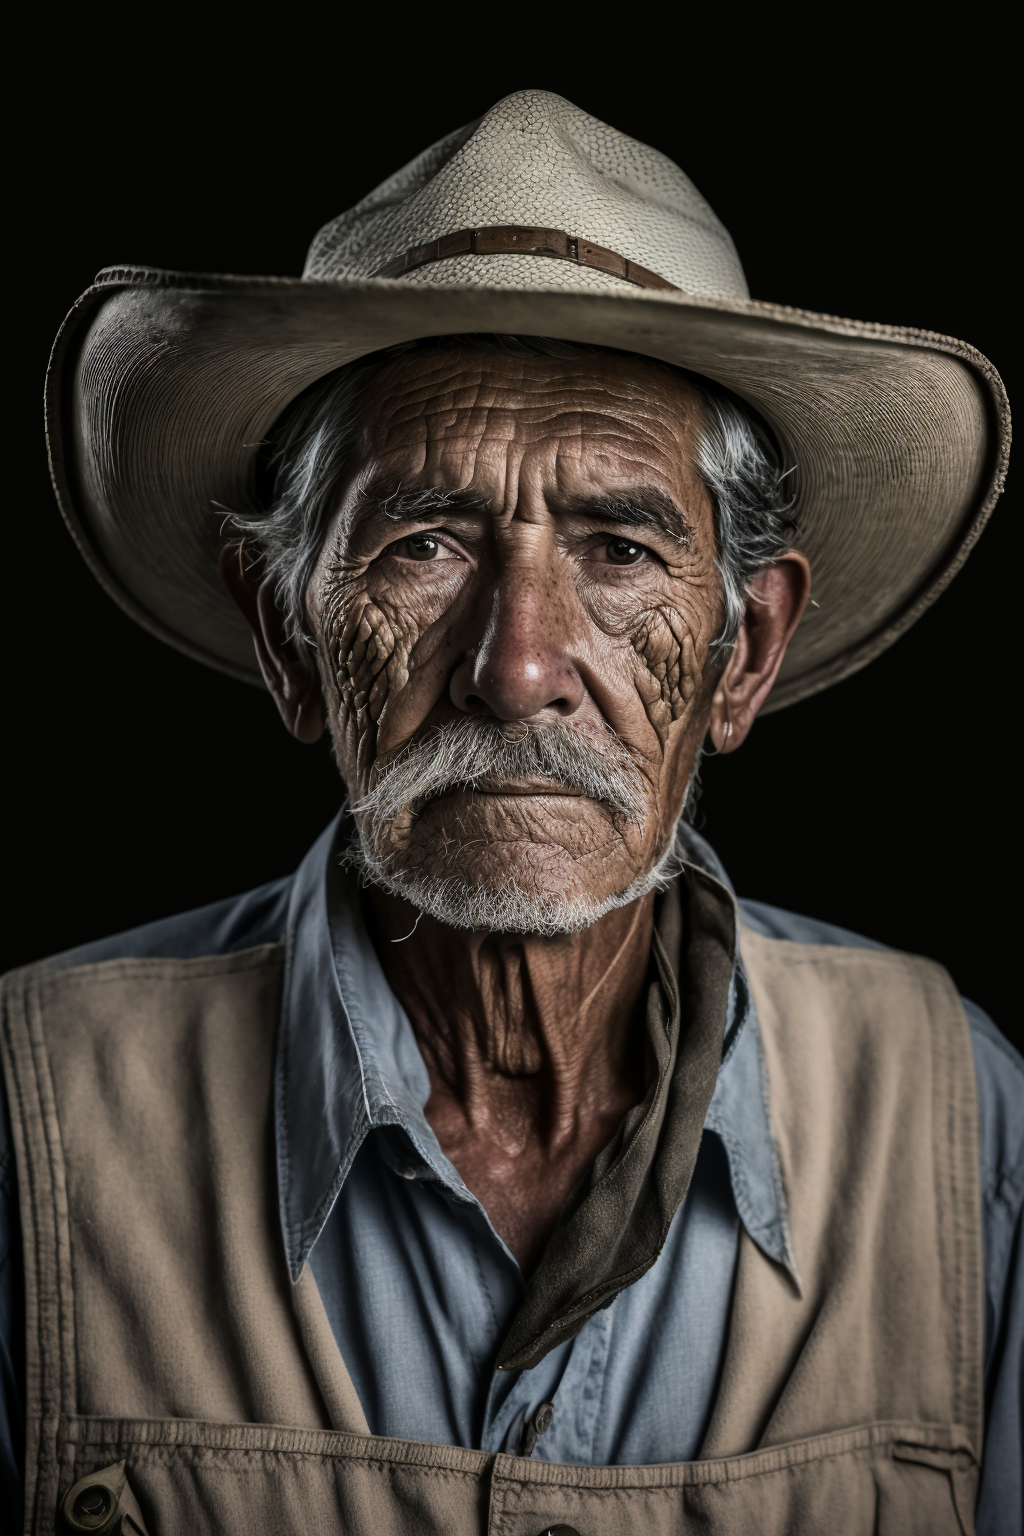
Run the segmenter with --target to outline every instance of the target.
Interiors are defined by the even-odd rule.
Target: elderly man
[[[5,1444],[29,1530],[561,1533],[1013,1530],[1019,1515],[1021,1292],[1018,1257],[1024,1117],[1021,1061],[939,966],[735,896],[716,855],[687,823],[702,749],[736,751],[761,709],[791,703],[866,663],[906,627],[956,571],[996,499],[1005,460],[1006,401],[991,365],[958,341],[751,303],[730,238],[677,166],[552,96],[525,91],[429,150],[319,235],[295,283],[111,269],[82,300],[56,343],[48,398],[54,474],[63,510],[97,577],[145,626],[201,660],[251,679],[252,655],[289,731],[308,743],[328,732],[349,803],[288,881],[58,957],[7,979],[3,1048],[24,1280],[6,1299],[15,1385]],[[16,1365],[19,1307],[26,1317],[26,1362]]]

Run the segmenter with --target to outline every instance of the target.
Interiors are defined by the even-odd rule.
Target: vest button
[[[76,1533],[93,1533],[97,1536],[102,1536],[116,1526],[120,1528],[123,1507],[121,1501],[126,1489],[125,1465],[123,1461],[112,1466],[89,1473],[75,1484],[65,1495],[61,1504],[62,1521],[57,1528]]]
[[[88,1485],[77,1494],[66,1517],[72,1528],[77,1531],[98,1531],[103,1529],[114,1512],[117,1501],[110,1489],[102,1484],[96,1483]]]
[[[558,1524],[546,1528],[541,1532],[537,1536],[581,1536],[576,1528],[566,1524]]]

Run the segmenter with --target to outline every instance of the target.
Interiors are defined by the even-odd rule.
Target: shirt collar
[[[409,1137],[424,1174],[436,1178],[462,1199],[473,1199],[439,1145],[424,1116],[430,1082],[408,1018],[390,988],[363,920],[358,881],[342,870],[338,854],[348,828],[340,815],[309,851],[295,875],[288,915],[284,988],[275,1077],[276,1146],[281,1220],[290,1275],[296,1280],[327,1219],[362,1142],[370,1130],[398,1125]],[[729,994],[723,1061],[704,1126],[719,1136],[725,1148],[738,1215],[752,1240],[798,1284],[779,1164],[771,1134],[767,1088],[757,1015],[741,959],[738,954]],[[729,879],[709,844],[690,828],[685,832],[688,859],[720,882],[735,900]]]
[[[738,945],[728,1004],[723,1060],[704,1127],[718,1135],[726,1151],[733,1195],[739,1216],[750,1237],[765,1254],[787,1270],[799,1291],[800,1285],[792,1244],[780,1164],[771,1129],[769,1089],[757,1010]],[[735,890],[720,860],[710,844],[691,827],[682,828],[688,859],[719,880],[736,900]]]

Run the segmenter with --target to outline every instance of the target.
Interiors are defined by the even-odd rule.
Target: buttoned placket
[[[580,1462],[588,1459],[600,1404],[611,1331],[611,1310],[603,1310],[587,1322],[576,1337],[552,1349],[537,1366],[528,1370],[492,1369],[479,1437],[479,1449],[521,1456],[532,1438],[528,1453],[546,1460]],[[387,1134],[379,1139],[379,1156],[395,1176],[447,1201],[464,1222],[471,1223],[480,1284],[494,1321],[493,1338],[495,1353],[504,1331],[499,1320],[512,1317],[522,1299],[525,1283],[518,1263],[494,1227],[479,1201],[461,1185],[439,1178],[409,1142],[405,1154],[394,1150],[394,1141]]]

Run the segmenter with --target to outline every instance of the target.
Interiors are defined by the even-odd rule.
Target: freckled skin
[[[259,660],[286,723],[301,739],[314,740],[326,719],[352,800],[370,788],[379,766],[414,736],[469,712],[511,721],[565,718],[601,745],[609,726],[636,754],[647,789],[648,813],[641,828],[585,797],[524,791],[448,795],[401,819],[392,833],[394,857],[441,874],[455,864],[471,880],[585,894],[596,901],[625,888],[659,858],[675,825],[699,743],[708,730],[719,749],[739,746],[770,688],[807,597],[807,562],[794,552],[757,581],[757,595],[725,671],[708,668],[709,648],[723,616],[710,501],[690,462],[697,397],[681,376],[648,362],[600,355],[572,360],[437,350],[403,356],[376,375],[364,404],[362,446],[306,595],[319,672],[284,642],[271,598],[228,560],[224,575],[253,626]],[[646,1090],[650,1068],[641,1024],[653,919],[653,896],[613,911],[580,934],[552,939],[456,931],[423,916],[401,901],[372,890],[367,906],[382,965],[416,1032],[432,1086],[426,1114],[442,1146],[525,1270],[535,1267],[568,1192]],[[398,524],[359,498],[369,483],[470,494],[473,502]],[[679,527],[630,529],[593,510],[594,499],[643,490],[658,493],[678,509]]]

